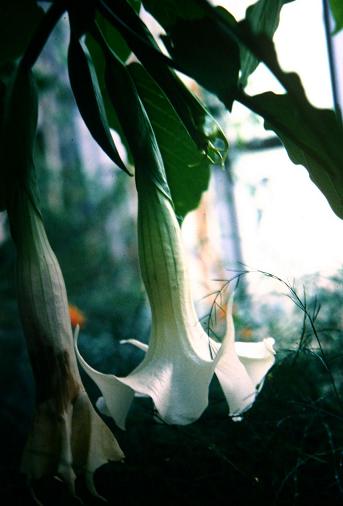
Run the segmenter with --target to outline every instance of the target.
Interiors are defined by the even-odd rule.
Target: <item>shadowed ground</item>
[[[167,505],[184,504],[246,505],[253,504],[278,505],[338,505],[343,503],[343,408],[331,386],[329,376],[318,357],[308,352],[289,353],[273,368],[253,409],[246,414],[242,422],[233,422],[228,417],[225,402],[216,383],[212,385],[210,406],[197,423],[183,427],[169,426],[155,421],[151,402],[147,399],[136,399],[130,412],[126,432],[120,431],[108,420],[126,454],[126,463],[111,463],[102,467],[96,474],[96,482],[99,493],[106,497],[110,505],[138,505],[143,503]],[[32,504],[24,480],[14,469],[17,458],[12,460],[12,471],[9,466],[2,477],[4,504]],[[36,493],[45,505],[79,504],[76,500],[69,499],[62,483],[48,477],[36,484]],[[26,401],[22,406],[22,423],[11,424],[8,417],[2,417],[2,430],[13,444],[13,456],[18,456],[29,417],[25,412]],[[76,486],[85,504],[94,505],[102,503],[88,495],[81,479]],[[342,358],[335,356],[330,362],[333,373],[342,369]],[[90,394],[98,395],[93,389]],[[18,389],[16,395],[23,395]]]

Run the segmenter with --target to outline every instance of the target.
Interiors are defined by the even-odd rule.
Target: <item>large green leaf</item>
[[[105,69],[105,61],[101,49],[91,34],[87,34],[86,40],[86,44],[89,50],[96,73],[100,90],[109,127],[117,132],[120,138],[121,142],[125,148],[128,162],[133,164],[132,156],[124,134],[116,113],[111,102],[105,83],[104,75]]]
[[[329,0],[332,13],[333,16],[335,21],[335,27],[334,32],[336,33],[342,29],[343,27],[343,4],[342,0]]]
[[[98,11],[96,14],[96,22],[100,29],[108,45],[123,62],[125,62],[132,52],[125,39],[115,27],[103,16]],[[98,46],[92,37],[87,37],[87,46],[91,54],[95,53],[96,57],[92,59],[96,67],[99,65],[102,69],[104,65],[103,55]],[[134,12],[139,12],[141,3],[140,0],[129,0],[128,8],[131,5]],[[115,5],[118,1],[108,0],[107,1],[108,6]]]
[[[130,151],[116,114],[109,97],[105,84],[104,76],[105,66],[105,61],[101,49],[91,34],[87,34],[86,41],[86,45],[89,50],[96,73],[99,87],[103,101],[109,127],[118,133],[126,149],[129,160],[131,160]]]
[[[71,86],[80,112],[90,132],[94,138],[111,160],[127,173],[128,171],[119,154],[112,139],[102,98],[95,70],[93,64],[86,47],[74,36],[72,31],[71,35],[68,53],[68,67]]]
[[[303,164],[307,169],[312,179],[328,200],[333,210],[339,217],[343,218],[343,174],[343,154],[341,148],[343,141],[343,133],[341,121],[333,111],[325,111],[316,108],[309,103],[305,94],[299,77],[294,73],[287,73],[282,70],[278,62],[274,46],[271,40],[265,35],[254,35],[243,23],[241,27],[245,42],[248,46],[253,47],[256,52],[278,79],[285,89],[287,93],[272,100],[268,94],[261,100],[247,99],[247,96],[238,92],[237,99],[259,114],[266,120],[268,128],[272,128],[283,141],[290,157],[294,162]]]
[[[118,56],[124,63],[129,56],[131,51],[125,40],[121,35],[116,28],[115,28],[98,12],[96,16],[96,21],[104,36],[109,46]]]
[[[265,127],[273,130],[281,139],[291,160],[297,164],[301,164],[306,167],[312,180],[324,194],[335,213],[343,220],[343,152],[342,148],[343,138],[343,130],[334,112],[330,110],[318,109],[308,103],[303,94],[303,103],[301,109],[289,94],[279,95],[269,92],[251,97],[246,96],[241,102],[265,118]]]
[[[239,53],[237,44],[232,41],[229,45],[225,35],[223,36],[215,24],[204,18],[205,19],[184,20],[180,20],[169,28],[166,36],[163,36],[163,40],[168,50],[183,72],[191,76],[195,79],[203,86],[210,91],[215,93],[222,102],[230,109],[233,101],[238,79],[239,65]]]
[[[166,176],[162,159],[155,135],[148,117],[137,92],[137,90],[127,69],[120,61],[110,49],[106,54],[106,58],[105,81],[114,107],[116,111],[134,158],[136,170],[136,182],[139,177],[143,188],[145,178],[148,182],[148,189],[152,182],[167,198],[171,200],[171,196],[169,187],[167,183]]]
[[[115,110],[134,159],[136,172],[136,182],[138,177],[144,187],[144,179],[149,180],[149,186],[152,183],[167,199],[171,200],[171,196],[169,187],[167,183],[164,165],[154,132],[144,107],[140,99],[135,85],[126,67],[108,45],[101,32],[98,26],[95,25],[93,32],[96,39],[103,52],[105,60],[105,70],[104,75],[106,87],[113,106]]]
[[[107,4],[111,5],[116,10],[112,12],[103,8],[104,13],[112,22],[116,22],[116,16],[120,16],[121,23],[117,24],[118,28],[126,39],[132,50],[153,78],[166,94],[189,133],[201,151],[205,151],[208,157],[215,163],[223,163],[226,156],[228,147],[226,139],[218,124],[199,101],[186,87],[173,70],[166,65],[165,58],[160,51],[152,35],[144,23],[125,0],[107,0]],[[187,11],[188,3],[181,9]],[[129,25],[130,30],[126,30]]]
[[[209,18],[218,23],[222,30],[226,34],[228,47],[233,39],[249,49],[257,59],[265,63],[286,90],[285,98],[277,98],[272,108],[267,102],[247,97],[242,91],[237,88],[237,94],[235,98],[260,115],[267,121],[268,127],[273,129],[284,142],[290,156],[295,162],[304,164],[312,179],[327,198],[333,210],[339,217],[343,218],[342,200],[343,190],[342,172],[343,158],[341,147],[343,140],[343,135],[341,122],[332,111],[322,111],[312,106],[308,101],[303,90],[300,79],[296,74],[284,72],[279,65],[272,40],[264,34],[255,34],[249,24],[245,21],[237,23],[223,14],[222,10],[215,9],[204,0],[194,0]],[[154,0],[144,0],[144,3],[156,2]],[[231,103],[224,103],[227,107],[231,107]]]
[[[126,149],[129,161],[132,161],[130,151],[110,99],[105,85],[104,76],[105,62],[103,52],[92,35],[89,32],[86,37],[86,45],[90,53],[95,69],[106,113],[109,126],[118,133]],[[115,27],[110,23],[98,12],[96,16],[96,21],[106,41],[109,46],[124,63],[130,55],[131,51],[125,39]],[[140,7],[140,0],[131,0],[130,3],[134,11],[139,11]]]
[[[163,7],[155,0],[144,0],[144,5],[163,26],[167,33],[162,38],[169,52],[180,69],[195,79],[208,90],[216,94],[221,101],[230,109],[233,101],[237,85],[239,68],[239,46],[232,38],[228,38],[226,33],[216,19],[209,17],[204,9],[195,0],[191,0],[185,4],[179,0],[169,0],[163,3]],[[218,7],[218,9],[229,24],[235,20],[230,13]]]
[[[0,65],[10,60],[17,59],[22,55],[28,44],[31,37],[43,16],[44,12],[37,4],[36,0],[1,0],[0,5]]]
[[[288,3],[295,0],[260,0],[249,7],[246,12],[246,18],[254,34],[259,34],[263,33],[272,38],[278,26],[281,9],[285,3]],[[255,70],[259,63],[259,61],[246,46],[241,46],[241,71],[240,82],[244,87],[247,83],[247,80],[250,74]]]
[[[200,153],[197,146],[184,126],[172,105],[165,94],[157,84],[149,75],[141,65],[134,63],[129,66],[129,70],[137,88],[141,99],[147,112],[156,136],[157,142],[161,152],[166,172],[167,178],[174,204],[176,213],[181,219],[191,210],[198,206],[201,195],[207,188],[209,180],[209,161],[204,154]]]

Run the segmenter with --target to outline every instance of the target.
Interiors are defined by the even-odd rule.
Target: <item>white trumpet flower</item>
[[[97,496],[93,476],[96,469],[111,460],[122,460],[124,456],[114,436],[94,409],[85,391],[80,378],[73,346],[73,340],[64,281],[58,262],[49,244],[41,217],[26,191],[18,191],[8,210],[12,234],[17,250],[17,260],[16,264],[18,301],[21,318],[26,337],[36,385],[36,398],[37,404],[33,424],[22,456],[22,470],[32,481],[47,475],[56,474],[67,484],[71,491],[75,493],[74,483],[77,475],[84,475],[89,490]]]
[[[228,402],[230,415],[237,416],[252,405],[256,396],[258,386],[274,362],[273,338],[269,338],[257,343],[235,343],[232,313],[232,296],[228,305],[226,335],[222,343],[217,343],[206,334],[197,318],[190,291],[180,230],[170,200],[156,187],[152,184],[149,192],[137,177],[137,184],[139,205],[138,218],[139,256],[142,276],[150,301],[152,316],[152,330],[148,348],[138,341],[128,341],[147,351],[143,361],[126,377],[104,374],[90,367],[76,349],[78,358],[83,368],[101,390],[104,399],[97,403],[104,412],[111,415],[119,427],[124,428],[126,417],[135,393],[151,397],[160,417],[167,423],[185,425],[198,419],[208,405],[208,387],[215,372]]]
[[[16,249],[16,274],[18,307],[26,340],[36,387],[36,405],[33,422],[22,456],[22,470],[32,482],[46,476],[56,475],[63,480],[70,490],[75,495],[75,477],[82,474],[89,489],[96,496],[97,494],[93,480],[94,471],[110,460],[117,461],[123,459],[124,455],[112,433],[94,409],[82,384],[74,351],[66,288],[58,261],[49,243],[38,204],[33,155],[37,116],[37,91],[31,71],[20,64],[6,96],[0,151],[0,164],[4,170],[1,204],[7,209],[11,233]]]
[[[162,157],[150,122],[133,82],[126,69],[113,54],[107,54],[107,67],[105,72],[109,93],[132,153],[135,163],[138,198],[138,242],[141,273],[151,306],[152,326],[148,349],[143,360],[128,376],[122,377],[98,372],[87,364],[76,348],[78,358],[85,371],[95,382],[101,390],[106,408],[119,427],[124,428],[126,417],[135,393],[151,397],[161,419],[168,423],[184,425],[197,420],[208,405],[208,389],[214,373],[216,373],[228,401],[231,415],[240,413],[253,403],[256,393],[254,381],[238,357],[235,349],[232,318],[230,314],[227,335],[222,344],[215,344],[204,331],[197,317],[191,295],[180,229],[174,210],[166,177]],[[268,352],[268,365],[254,377],[261,380],[273,363],[274,357],[272,347]],[[123,102],[121,93],[130,98]]]
[[[269,337],[257,342],[239,342],[235,341],[235,353],[245,368],[250,378],[251,383],[250,387],[252,394],[247,397],[247,401],[250,397],[250,406],[253,403],[258,392],[262,388],[265,376],[275,361],[274,338]],[[234,372],[233,360],[225,360],[222,356],[215,369],[215,373],[220,380],[221,385],[230,384],[224,390],[230,409],[230,414],[233,418],[237,417],[243,412],[242,401],[239,394],[240,389],[238,380],[238,385],[234,385],[235,377],[240,377],[232,373]],[[135,339],[120,340],[120,344],[130,344],[147,353],[149,345]],[[100,397],[97,402],[97,406],[100,412],[105,415],[110,416],[110,412],[108,410],[103,397]],[[215,354],[219,351],[221,344],[210,338],[210,345]],[[247,409],[250,407],[248,403]],[[229,382],[227,378],[230,378]]]

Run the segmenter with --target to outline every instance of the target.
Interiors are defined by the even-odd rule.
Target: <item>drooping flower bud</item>
[[[8,174],[6,180],[7,188],[6,201],[11,233],[17,252],[16,270],[18,303],[23,328],[26,338],[36,386],[36,409],[33,426],[23,454],[22,469],[31,479],[37,479],[45,475],[59,475],[73,492],[76,475],[83,474],[90,489],[94,494],[93,473],[97,468],[110,460],[122,460],[123,454],[111,432],[94,410],[82,384],[76,361],[65,284],[58,262],[49,243],[37,203],[31,147],[25,142],[24,148],[25,156],[18,150],[19,156],[14,150],[11,166],[16,171],[15,176]],[[36,99],[30,73],[20,71],[19,83],[15,83],[8,105],[7,118],[8,127],[7,132],[15,132],[12,123],[11,108],[19,111],[22,100],[32,97],[34,110]],[[24,131],[25,141],[34,139],[32,132],[32,122],[28,121],[30,132]],[[10,155],[7,148],[1,147],[3,160]],[[21,87],[24,93],[19,93]]]

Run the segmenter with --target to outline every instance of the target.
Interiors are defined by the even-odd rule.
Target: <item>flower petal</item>
[[[219,358],[218,363],[215,368],[215,373],[220,383],[230,409],[230,415],[234,417],[250,408],[254,401],[257,394],[256,387],[263,382],[264,377],[275,362],[275,352],[273,348],[275,340],[271,337],[259,342],[234,342],[234,348],[228,346]],[[121,344],[130,344],[146,352],[148,351],[148,345],[135,339],[121,340]],[[216,342],[211,339],[210,343],[213,354],[217,355],[221,347],[221,343]]]
[[[227,346],[222,354],[216,367],[215,372],[221,386],[229,407],[229,412],[231,416],[235,416],[245,411],[250,408],[254,401],[256,396],[256,390],[254,385],[244,366],[238,357],[234,346]]]
[[[149,351],[148,350],[148,345],[136,339],[127,339],[125,340],[120,340],[120,344],[130,344],[145,352]]]
[[[235,332],[232,314],[233,298],[233,293],[229,299],[227,306],[227,330],[222,344],[215,342],[211,339],[211,347],[215,352],[220,348],[221,352],[215,372],[223,391],[229,406],[229,411],[231,416],[236,416],[248,410],[252,405],[258,392],[256,388],[261,382],[275,361],[273,345],[275,341],[271,337],[257,343],[249,343],[235,342]]]
[[[120,428],[124,429],[126,417],[135,392],[151,397],[161,418],[165,423],[183,425],[188,424],[199,418],[208,405],[208,388],[213,375],[215,364],[213,360],[203,360],[195,354],[192,347],[180,347],[178,340],[171,337],[170,339],[151,340],[157,345],[150,347],[143,361],[132,373],[125,377],[118,377],[96,371],[82,357],[77,347],[77,341],[75,340],[76,353],[82,367],[97,385],[103,396],[104,400],[98,400],[97,407],[105,414],[109,413]],[[138,345],[139,341],[134,340],[131,344]]]
[[[152,334],[151,342],[143,361],[129,376],[120,379],[137,392],[151,397],[161,419],[167,423],[183,425],[188,424],[199,418],[208,405],[208,388],[214,372],[215,363],[212,359],[208,349],[208,360],[201,357],[195,352],[191,344],[192,338],[188,334],[193,332],[198,333],[199,327],[186,329],[177,327],[169,322],[168,326],[161,325],[155,331],[158,335],[158,340]],[[130,343],[138,346],[140,342],[134,341]]]
[[[103,395],[107,410],[113,418],[115,422],[121,429],[125,430],[125,421],[134,396],[134,391],[128,386],[118,379],[115,375],[105,374],[95,370],[83,358],[79,351],[77,343],[77,334],[74,341],[75,345],[75,351],[80,364],[89,377],[95,382]]]
[[[275,360],[275,352],[274,347],[275,341],[272,337],[268,337],[259,342],[236,342],[236,349],[239,359],[244,365],[254,385],[256,386],[262,383],[264,378],[270,369],[274,364]]]

